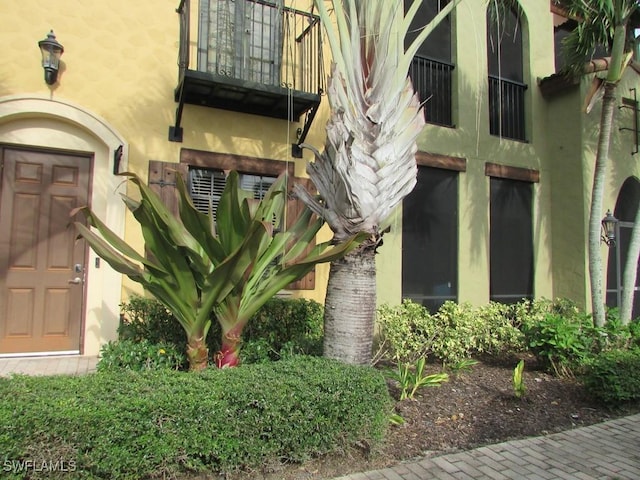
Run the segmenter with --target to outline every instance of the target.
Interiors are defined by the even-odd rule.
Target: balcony
[[[454,66],[450,64],[415,55],[413,59],[410,68],[409,74],[415,90],[419,94],[420,101],[424,103],[423,109],[426,122],[438,125],[453,127],[452,114],[452,73]]]
[[[522,141],[526,141],[525,130],[525,93],[527,85],[489,75],[490,134],[510,139]]]
[[[181,141],[182,131],[180,124],[184,105],[188,104],[211,107],[297,122],[305,114],[305,124],[301,134],[305,134],[320,103],[324,79],[321,39],[321,25],[318,17],[309,13],[283,6],[283,2],[276,0],[182,0],[177,10],[180,17],[179,68],[178,84],[175,90],[175,100],[178,104],[175,126],[170,127],[169,140]]]

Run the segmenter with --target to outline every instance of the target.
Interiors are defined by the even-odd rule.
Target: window
[[[490,116],[490,134],[498,136],[522,141],[526,140],[525,131],[525,92],[527,87],[523,82],[523,63],[522,30],[519,13],[505,7],[494,7],[493,1],[487,11],[487,35],[489,104]]]
[[[403,201],[402,254],[402,296],[422,304],[430,310],[435,311],[447,300],[457,301],[458,281],[458,172],[436,168],[418,166],[417,186]]]
[[[533,298],[533,234],[532,201],[533,192],[532,183],[523,181],[491,177],[490,185],[490,299],[503,303],[515,303],[524,298]]]
[[[199,48],[199,70],[267,85],[279,85],[282,44],[282,0],[200,0]]]
[[[221,196],[226,184],[226,176],[224,171],[220,170],[191,167],[189,169],[189,192],[195,207],[203,213],[207,213],[211,210],[215,215]],[[270,187],[275,181],[277,177],[239,173],[240,188],[249,191],[253,191],[255,199],[262,199]]]
[[[452,72],[455,67],[452,63],[451,40],[451,18],[449,14],[434,30],[420,47],[411,64],[409,73],[415,89],[424,105],[425,120],[430,123],[453,127],[452,112]],[[450,0],[425,0],[421,4],[412,22],[408,33],[405,39],[405,48],[409,46],[422,30]],[[405,12],[413,2],[412,0],[404,0]]]
[[[622,299],[622,277],[626,263],[636,214],[640,200],[640,182],[631,176],[624,183],[619,194],[614,211],[614,215],[619,221],[616,233],[616,244],[609,247],[609,252],[607,274],[607,283],[606,304],[610,307],[620,307]],[[632,311],[632,318],[640,317],[640,297],[637,293],[640,289],[640,277],[636,276],[636,280]]]

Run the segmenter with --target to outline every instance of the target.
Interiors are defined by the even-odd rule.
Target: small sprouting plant
[[[425,375],[424,371],[426,360],[424,357],[417,360],[415,366],[408,363],[399,363],[397,371],[390,374],[391,378],[399,382],[401,390],[400,400],[409,399],[413,399],[418,389],[429,386],[432,387],[438,386],[449,379],[448,373],[442,373]]]
[[[472,367],[478,364],[478,361],[468,358],[447,365],[447,368],[455,375],[471,371]]]
[[[389,418],[389,422],[393,425],[400,426],[406,424],[405,420],[401,415],[397,414],[391,414]]]
[[[523,374],[524,368],[524,360],[520,360],[514,370],[513,375],[513,388],[515,397],[519,399],[523,397],[526,391]]]

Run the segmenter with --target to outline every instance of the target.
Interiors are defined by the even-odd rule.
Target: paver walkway
[[[559,479],[574,480],[640,480],[640,414],[586,427],[579,428],[551,435],[501,443],[463,452],[435,457],[404,463],[385,469],[348,475],[333,480],[417,480],[432,479],[445,480],[510,479],[543,480]],[[81,356],[62,356],[37,358],[0,358],[0,377],[14,373],[37,375],[67,374],[77,375],[95,371],[97,358]]]
[[[489,479],[493,480],[514,479],[541,480],[552,479],[591,480],[640,480],[640,414],[586,427],[579,428],[551,435],[501,443],[463,452],[425,459],[380,470],[343,476],[338,480],[420,480],[427,479],[454,480]]]
[[[58,374],[75,375],[96,372],[97,357],[93,356],[84,356],[74,355],[72,356],[32,357],[12,358],[0,358],[0,377],[12,374],[43,375],[54,375]]]

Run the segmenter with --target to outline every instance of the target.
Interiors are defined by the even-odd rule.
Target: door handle
[[[68,283],[71,284],[80,284],[82,283],[82,279],[80,277],[76,277],[73,279],[68,280]]]

